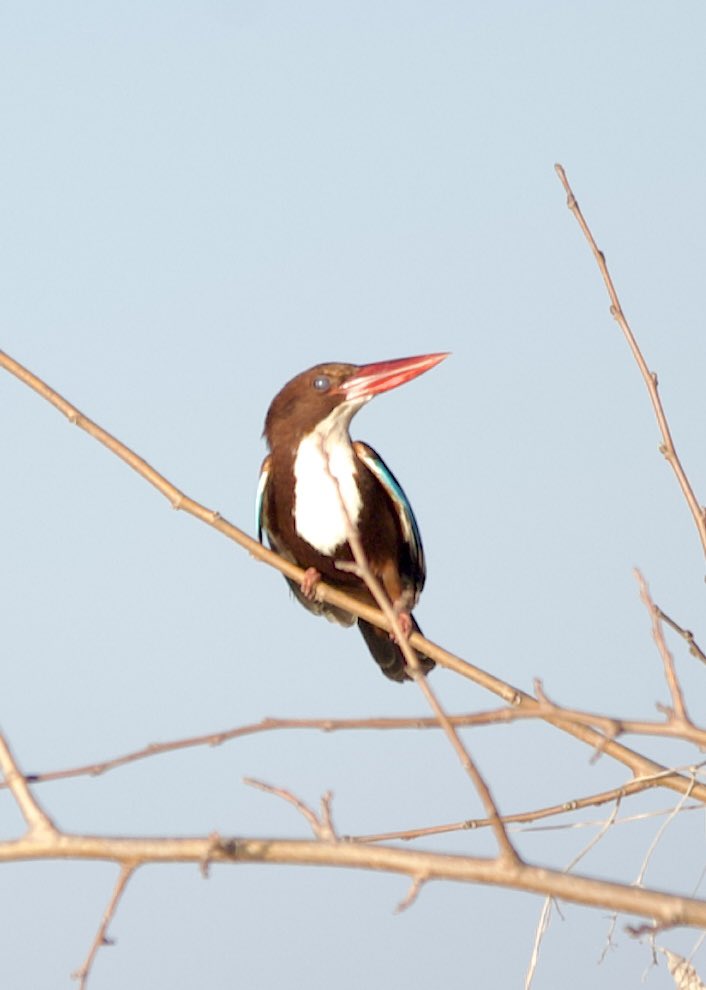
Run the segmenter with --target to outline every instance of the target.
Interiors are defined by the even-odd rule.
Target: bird
[[[399,482],[377,452],[366,443],[351,440],[349,428],[353,416],[373,397],[405,383],[436,366],[449,355],[443,352],[360,365],[333,362],[319,364],[292,378],[271,401],[263,433],[269,449],[261,468],[256,499],[256,523],[260,543],[265,535],[271,548],[306,572],[301,583],[286,578],[296,599],[311,612],[348,627],[356,623],[368,648],[384,675],[397,682],[413,679],[399,644],[388,632],[316,597],[316,584],[321,580],[367,604],[375,604],[373,596],[359,575],[346,568],[354,560],[347,533],[350,523],[356,528],[368,564],[380,582],[396,613],[404,636],[421,631],[412,613],[425,583],[426,567],[419,527],[410,504]],[[435,665],[432,659],[415,650],[420,670],[426,675]]]

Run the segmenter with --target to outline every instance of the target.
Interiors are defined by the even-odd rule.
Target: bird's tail
[[[370,652],[386,677],[398,682],[412,679],[409,673],[404,656],[398,644],[390,636],[388,632],[373,625],[362,619],[358,619],[358,626]],[[415,651],[419,663],[424,674],[428,674],[435,666],[434,661],[419,651]],[[412,615],[412,623],[413,631],[421,633],[420,628]]]

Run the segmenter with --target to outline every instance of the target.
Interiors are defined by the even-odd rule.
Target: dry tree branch
[[[662,925],[706,928],[706,901],[650,889],[595,879],[579,874],[568,876],[562,871],[519,863],[511,863],[501,857],[483,858],[401,849],[383,845],[370,846],[338,841],[208,836],[185,838],[159,837],[118,837],[61,833],[32,839],[28,836],[0,843],[0,862],[51,860],[75,860],[115,862],[136,867],[145,864],[192,863],[200,868],[205,864],[273,864],[346,868],[391,873],[409,877],[482,884],[540,894],[587,906],[612,909],[651,919]]]
[[[536,929],[534,941],[525,981],[525,990],[530,990],[539,959],[539,952],[541,944],[548,928],[551,912],[552,898],[549,897],[545,899]],[[567,874],[593,849],[615,823],[620,805],[620,799],[618,797],[609,816],[602,824],[600,829],[579,852],[572,859],[565,869]]]
[[[669,826],[683,809],[688,798],[688,794],[680,797],[677,803],[670,813],[661,824],[654,837],[643,860],[642,864],[635,882],[636,886],[642,886],[645,875],[650,861],[662,837]]]
[[[268,717],[256,722],[224,730],[147,745],[114,757],[70,768],[25,774],[25,780],[32,784],[51,782],[85,776],[98,776],[140,760],[195,747],[206,746],[216,747],[234,739],[264,732],[286,730],[314,730],[326,733],[350,730],[396,731],[407,730],[441,729],[438,718],[426,716],[407,717],[325,718],[282,718]],[[549,700],[539,681],[541,700],[533,710],[506,707],[475,713],[447,715],[449,722],[457,728],[506,724],[513,721],[560,716],[567,720],[600,727],[606,735],[633,734],[682,739],[706,748],[706,730],[691,724],[679,724],[675,721],[657,722],[646,720],[634,720],[562,707]],[[576,798],[545,809],[501,817],[506,822],[532,821],[536,817],[543,817],[602,803],[655,786],[665,775],[676,772],[676,768],[661,768],[654,773],[635,777],[632,782],[585,798]],[[450,826],[441,826],[442,830],[485,827],[487,820],[468,819]],[[0,780],[0,791],[8,786],[5,780]],[[421,836],[426,830],[418,830]]]
[[[218,512],[208,509],[183,493],[129,448],[87,417],[39,378],[4,352],[0,351],[0,365],[49,402],[71,421],[96,439],[124,461],[165,496],[173,507],[187,512],[242,546],[255,558],[268,564],[300,584],[305,573],[301,569],[285,560],[224,519]],[[540,715],[550,724],[624,764],[637,776],[657,775],[661,785],[682,794],[691,786],[690,781],[656,762],[577,721],[568,721],[557,714],[544,712]],[[537,699],[484,670],[461,659],[415,632],[410,638],[410,645],[422,651],[441,666],[451,670],[472,681],[523,711],[537,713],[539,706]],[[368,606],[321,582],[317,587],[317,593],[322,599],[389,631],[391,625],[378,609]],[[695,799],[706,802],[706,786],[699,784],[690,792]]]
[[[704,553],[706,553],[706,514],[696,497],[676,451],[667,419],[659,394],[657,374],[650,371],[634,335],[625,316],[613,282],[608,270],[604,254],[598,247],[591,231],[579,207],[562,165],[556,164],[555,169],[567,195],[567,205],[577,221],[588,243],[595,258],[610,299],[610,312],[618,324],[629,346],[646,386],[662,438],[661,452],[672,468],[688,505],[697,528]]]
[[[54,838],[59,834],[53,822],[32,794],[27,784],[26,779],[19,769],[4,736],[0,732],[0,767],[6,784],[12,794],[27,825],[26,840],[31,841],[44,839],[48,837]]]
[[[280,798],[293,805],[298,812],[304,817],[310,826],[315,837],[323,841],[339,841],[333,826],[331,812],[331,793],[326,791],[321,800],[321,816],[317,815],[304,801],[286,789],[270,785],[263,781],[254,778],[247,777],[243,778],[245,784]]]
[[[641,792],[654,787],[654,782],[648,779],[628,782],[623,786],[552,806],[501,816],[502,823],[508,826],[532,825],[537,822],[567,814],[572,814],[584,808],[601,806]],[[367,843],[398,841],[409,841],[419,838],[462,831],[473,831],[490,827],[490,819],[469,819],[455,822],[389,832],[341,836],[347,841]],[[596,826],[598,822],[587,820],[576,822],[569,822],[552,825],[523,828],[523,832],[554,830],[558,829],[569,830]],[[624,824],[672,814],[673,806],[634,814],[619,819],[615,824]],[[680,811],[703,811],[700,802],[680,807]]]
[[[415,652],[409,643],[397,614],[384,590],[380,581],[371,569],[363,548],[359,533],[350,516],[337,478],[331,470],[329,456],[321,440],[320,449],[328,474],[334,485],[342,515],[345,521],[348,543],[355,561],[355,565],[339,564],[342,569],[354,570],[364,582],[390,624],[392,633],[403,654],[408,668],[416,684],[420,688],[477,792],[485,809],[498,844],[500,855],[510,863],[520,863],[520,858],[505,829],[490,789],[423,673]]]
[[[383,731],[418,730],[440,730],[438,718],[427,716],[406,717],[326,718],[289,718],[267,717],[259,721],[228,729],[147,745],[114,757],[69,768],[25,774],[25,780],[33,784],[44,783],[84,776],[98,776],[140,760],[200,746],[216,747],[237,738],[272,731],[314,730],[329,733],[354,730]],[[657,737],[678,738],[706,748],[706,730],[691,724],[680,724],[673,720],[665,721],[635,720],[566,708],[549,701],[540,683],[541,698],[532,709],[505,707],[474,713],[446,715],[455,728],[500,725],[520,720],[541,719],[561,719],[583,725],[599,727],[606,736],[613,737],[622,734],[648,735]],[[660,783],[665,775],[677,771],[658,766],[654,772],[635,776],[636,790]],[[609,796],[605,800],[612,800],[618,789],[603,792]],[[8,786],[4,780],[0,780],[0,791]],[[559,811],[564,808],[564,804],[556,806]]]
[[[123,873],[111,899],[104,924],[98,931],[101,939],[131,873],[143,863],[192,862],[203,868],[204,863],[280,863],[335,866],[377,870],[407,875],[413,880],[413,887],[408,898],[414,895],[414,882],[442,879],[489,884],[540,893],[591,906],[608,907],[649,918],[664,927],[678,925],[706,927],[706,902],[577,876],[568,877],[559,871],[537,868],[501,856],[492,860],[395,849],[387,846],[367,846],[339,841],[306,841],[208,837],[191,839],[155,838],[119,838],[61,833],[54,828],[37,826],[19,839],[0,843],[0,862],[47,859],[62,859],[115,861],[123,865]],[[16,783],[24,778],[7,749],[2,751],[3,771]],[[327,808],[322,814],[323,821],[330,823],[330,813]],[[31,820],[37,814],[33,808],[26,811]],[[17,801],[28,801],[24,793]]]
[[[635,568],[634,573],[640,589],[640,596],[650,615],[652,630],[652,634],[663,662],[665,677],[671,695],[673,708],[667,713],[679,721],[691,724],[686,708],[681,688],[676,673],[673,657],[666,644],[658,611],[650,595],[646,581],[639,570]]]
[[[693,633],[689,630],[682,627],[658,606],[654,605],[656,612],[660,619],[681,636],[685,640],[689,647],[690,654],[694,656],[702,662],[706,664],[706,655],[695,640]]]
[[[206,837],[200,838],[122,838],[61,833],[53,826],[37,825],[19,839],[0,842],[0,862],[49,859],[117,861],[124,869],[124,881],[116,887],[108,913],[109,917],[132,871],[144,863],[192,862],[202,867],[208,863],[274,863],[346,867],[391,872],[408,876],[413,880],[450,880],[488,884],[539,893],[590,906],[607,907],[649,918],[663,927],[679,925],[706,927],[706,901],[577,876],[568,877],[560,871],[539,868],[502,856],[489,859],[455,856],[327,840],[289,840]],[[3,771],[16,784],[25,779],[6,747],[0,751]],[[30,820],[39,821],[33,797],[29,795],[31,806],[25,810]],[[28,803],[26,784],[18,790],[18,802]],[[330,822],[330,810],[322,811],[323,822]]]
[[[557,705],[549,698],[544,690],[541,680],[537,679],[534,685],[541,703],[535,716],[549,719],[555,715],[574,723],[598,728],[606,739],[613,739],[622,734],[629,734],[680,739],[706,749],[706,730],[695,725],[689,719],[678,715],[672,709],[663,709],[666,717],[664,721],[656,722],[649,720],[634,720],[575,709]],[[604,746],[597,749],[599,755],[607,750]]]
[[[113,918],[128,883],[137,867],[125,864],[122,868],[108,904],[86,958],[80,967],[72,974],[72,978],[78,980],[80,990],[85,990],[97,953],[103,946],[112,945],[112,940],[107,937],[107,929]]]

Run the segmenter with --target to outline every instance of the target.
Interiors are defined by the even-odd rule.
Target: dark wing
[[[415,599],[421,592],[425,582],[426,568],[423,547],[419,528],[413,510],[400,484],[392,472],[377,452],[368,445],[360,441],[355,441],[353,445],[357,456],[380,483],[388,495],[397,515],[402,535],[408,551],[416,588]]]
[[[278,542],[268,525],[267,507],[268,499],[267,487],[270,477],[271,457],[268,455],[263,462],[260,473],[256,495],[256,529],[259,542],[264,543],[263,536],[266,536],[270,547],[281,556],[292,563],[299,564],[294,556],[285,546]],[[296,581],[285,578],[295,598],[309,611],[317,615],[324,615],[328,620],[344,626],[351,626],[356,620],[350,613],[331,605],[315,599],[311,600],[305,597]]]

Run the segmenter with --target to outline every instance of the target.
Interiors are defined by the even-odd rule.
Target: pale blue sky
[[[703,399],[706,340],[703,330],[706,121],[706,9],[701,2],[291,3],[35,3],[0,7],[0,344],[187,492],[250,531],[266,405],[288,377],[321,360],[363,362],[444,349],[454,356],[430,374],[372,403],[354,422],[354,433],[380,449],[414,501],[430,570],[417,618],[429,637],[526,689],[538,675],[557,702],[649,718],[668,695],[630,569],[641,566],[660,605],[704,639],[704,560],[683,500],[657,451],[658,435],[644,390],[552,166],[561,160],[607,257],[628,316],[660,381],[676,439],[696,489],[706,499]],[[423,714],[422,697],[381,677],[357,635],[315,620],[289,600],[283,581],[216,534],[171,509],[150,487],[14,380],[0,377],[3,669],[0,719],[26,771],[59,768],[165,739],[281,716]],[[111,931],[119,943],[98,958],[91,988],[309,988],[521,986],[541,905],[537,898],[481,888],[435,885],[402,917],[392,913],[407,887],[401,878],[278,868],[214,869],[208,882],[186,867],[143,870],[131,885]],[[383,831],[477,816],[481,808],[443,738],[432,734],[301,735],[272,734],[148,762],[96,779],[44,786],[39,793],[64,828],[111,833],[307,835],[292,809],[241,784],[245,774],[290,788],[312,803],[330,788],[341,833]],[[4,867],[0,898],[0,983],[15,990],[64,985],[83,957],[115,880],[114,867],[45,863]],[[545,726],[515,725],[465,734],[504,812],[566,800],[628,779],[621,769]],[[619,948],[596,969],[609,927],[604,912],[567,907],[544,944],[534,988],[636,986],[651,956],[618,929]],[[702,814],[690,812],[670,826],[645,881],[691,893],[704,865]],[[658,826],[652,819],[614,829],[585,864],[586,871],[632,882]],[[524,856],[564,866],[595,829],[518,834]],[[433,681],[449,710],[476,710],[496,703],[478,689],[440,670]],[[693,716],[703,719],[703,671],[674,644]],[[489,835],[466,831],[422,846],[482,855],[493,849]],[[687,747],[642,745],[664,763],[697,759]],[[7,796],[0,800],[2,834],[16,831],[19,817]],[[674,797],[657,793],[621,810],[669,807]],[[688,953],[695,936],[676,932],[661,943]],[[646,986],[672,986],[663,964]]]

